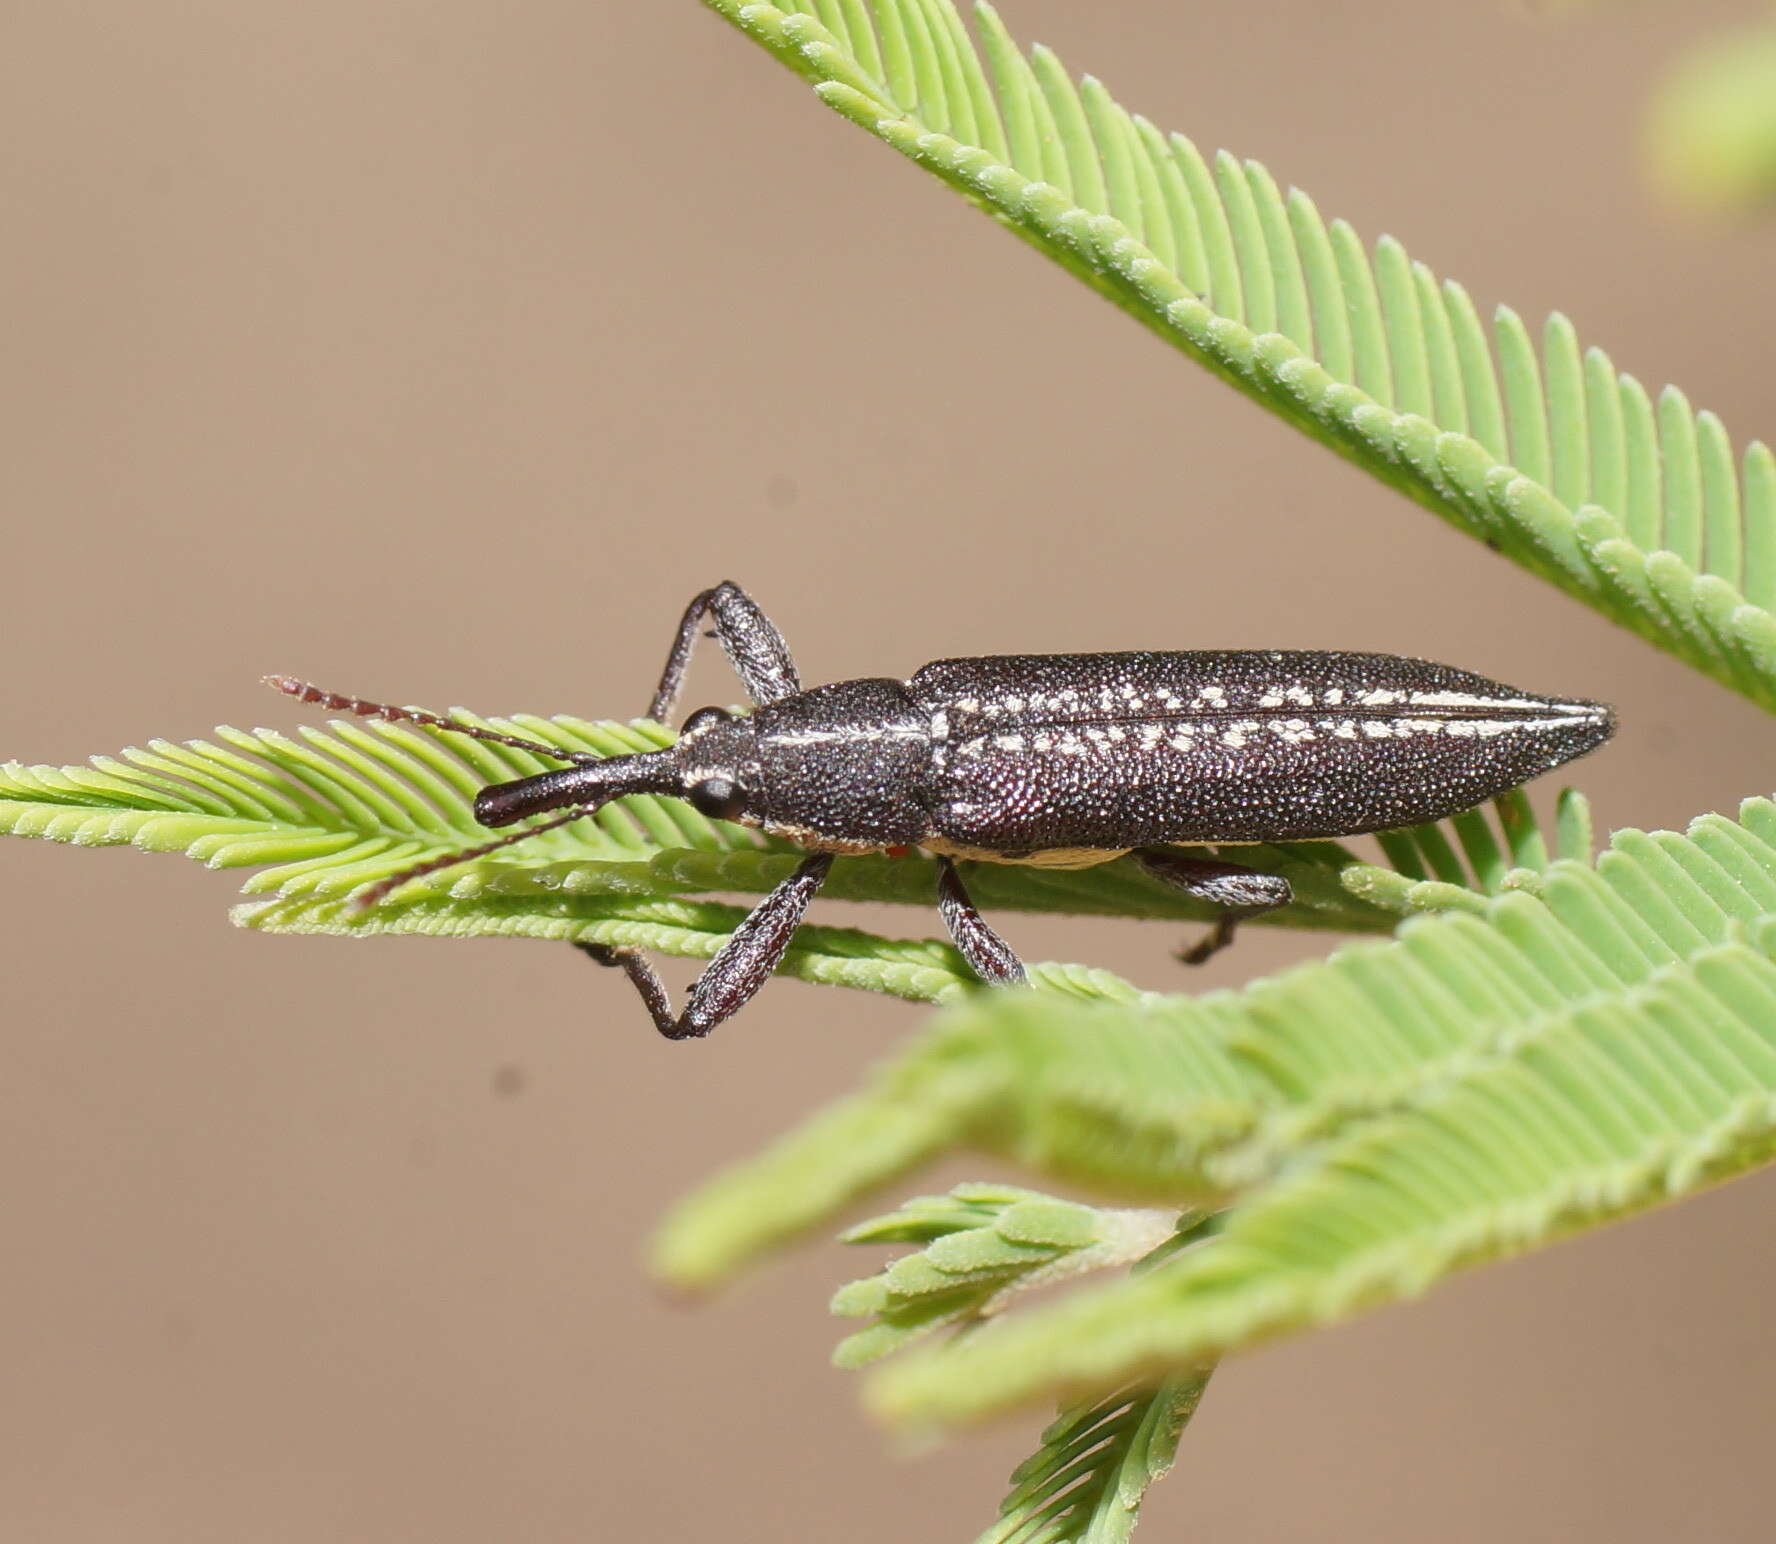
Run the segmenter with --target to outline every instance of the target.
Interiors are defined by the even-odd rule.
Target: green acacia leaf
[[[876,1322],[844,1339],[835,1352],[836,1365],[855,1369],[940,1328],[977,1321],[1002,1309],[1013,1292],[1111,1266],[1128,1264],[1149,1254],[1177,1230],[1174,1213],[1108,1210],[1063,1201],[1021,1188],[965,1185],[945,1196],[915,1197],[894,1212],[847,1229],[844,1239],[853,1244],[916,1241],[924,1247],[891,1262],[875,1275],[839,1289],[831,1310],[844,1317],[870,1317]]]
[[[1010,1307],[1015,1293],[1108,1267],[1146,1264],[1166,1258],[1179,1241],[1179,1220],[1170,1212],[1112,1211],[1061,1200],[1014,1186],[967,1184],[944,1195],[916,1197],[890,1213],[854,1226],[842,1236],[850,1243],[917,1242],[922,1249],[840,1289],[831,1303],[834,1314],[875,1320],[840,1343],[833,1358],[839,1367],[861,1367],[944,1328],[968,1327]],[[997,1521],[976,1544],[1118,1544],[1131,1536],[1146,1489],[1169,1469],[1184,1426],[1199,1402],[1211,1371],[1206,1368],[1147,1387],[1120,1391],[1105,1400],[1065,1409],[1043,1433],[1038,1451],[1016,1469]]]
[[[1170,1470],[1182,1432],[1198,1406],[1211,1375],[1205,1370],[1164,1380],[1156,1389],[1113,1394],[1102,1401],[1067,1408],[1042,1434],[1040,1448],[1015,1471],[997,1522],[977,1539],[976,1544],[1124,1544],[1132,1535],[1146,1490]]]
[[[1167,1007],[1177,1037],[1222,1052],[1222,1074],[1245,1074],[1250,1122],[1216,1143],[1179,1144],[1173,1194],[1228,1206],[1215,1237],[1138,1280],[1093,1291],[883,1373],[876,1387],[880,1408],[900,1421],[947,1424],[1040,1396],[1099,1392],[1422,1291],[1457,1268],[1522,1252],[1756,1167],[1776,1155],[1776,804],[1753,799],[1736,822],[1704,815],[1686,833],[1621,831],[1594,868],[1560,860],[1534,886],[1484,900],[1479,911],[1413,921],[1388,945],[1360,945],[1216,1003]],[[1076,1062],[1095,1064],[1103,1100],[1132,1029],[1156,1009],[1055,1013],[1072,1024]],[[1020,1150],[1040,1125],[1050,1173],[1078,1168],[1080,1123],[1061,1093],[1040,1117],[1025,1113]],[[1122,1101],[1135,1131],[1152,1118],[1145,1087],[1129,1087]],[[1004,1010],[991,1002],[967,1009],[968,1033],[982,1037]],[[1065,1088],[1069,1070],[1052,1062],[1043,1069],[1044,1090]],[[1194,1094],[1174,1072],[1167,1090],[1188,1107]],[[1112,1138],[1099,1133],[1085,1159],[1102,1152]]]
[[[857,0],[836,33],[818,0],[703,1],[808,79],[828,105],[945,181],[1152,330],[1286,421],[1473,536],[1768,709],[1776,704],[1776,457],[1757,441],[1736,452],[1720,422],[1668,388],[1655,404],[1597,348],[1584,349],[1565,317],[1551,317],[1538,352],[1517,315],[1502,308],[1488,329],[1467,294],[1382,237],[1369,253],[1347,224],[1324,221],[1304,194],[1283,195],[1266,169],[1223,153],[1210,162],[1183,136],[1165,137],[1088,77],[1077,90],[1049,50],[1019,51],[990,5],[974,7],[977,46],[950,0]]]
[[[1036,1172],[1129,1200],[1226,1210],[1217,1237],[1134,1283],[1085,1291],[1069,1304],[1035,1311],[879,1374],[879,1408],[904,1423],[949,1424],[1042,1396],[1089,1397],[1412,1292],[1467,1264],[1526,1250],[1765,1162],[1776,1142],[1776,803],[1752,799],[1735,820],[1705,814],[1684,833],[1621,831],[1594,864],[1559,856],[1540,871],[1513,868],[1490,897],[1434,879],[1409,884],[1464,895],[1471,904],[1410,920],[1393,942],[1360,944],[1232,993],[1073,1004],[1029,994],[990,994],[959,1007],[865,1090],[685,1202],[663,1227],[657,1260],[664,1273],[707,1286],[883,1182],[953,1147],[999,1151]]]

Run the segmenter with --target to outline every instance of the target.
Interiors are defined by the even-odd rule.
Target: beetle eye
[[[690,734],[706,728],[713,724],[727,721],[733,716],[719,707],[706,707],[696,711],[688,717],[680,731],[681,736]]]
[[[695,810],[711,819],[731,820],[737,817],[743,806],[743,792],[727,778],[714,777],[705,779],[692,786],[686,797]]]

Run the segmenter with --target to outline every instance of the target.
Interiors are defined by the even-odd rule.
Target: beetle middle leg
[[[664,723],[677,698],[704,618],[713,615],[714,635],[751,698],[761,707],[800,691],[799,675],[784,639],[756,603],[730,580],[695,595],[683,615],[647,717]]]
[[[673,1040],[703,1037],[742,1007],[756,993],[779,964],[807,908],[827,876],[833,860],[831,853],[810,855],[749,914],[692,985],[682,1014],[674,1016],[666,988],[647,960],[637,950],[581,941],[575,945],[599,964],[622,969],[636,987],[658,1031]]]
[[[993,985],[1022,984],[1026,978],[1024,967],[1014,952],[987,923],[965,888],[953,861],[945,855],[937,857],[939,909],[955,943],[969,965],[982,980]]]
[[[1199,965],[1232,943],[1239,921],[1288,904],[1293,894],[1287,879],[1218,860],[1192,858],[1163,847],[1138,848],[1131,856],[1151,876],[1191,896],[1223,908],[1207,935],[1198,943],[1179,952],[1178,958],[1186,964]]]

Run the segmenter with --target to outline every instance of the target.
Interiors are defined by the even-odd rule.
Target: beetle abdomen
[[[1529,694],[1469,672],[1391,655],[1294,651],[1198,651],[1194,652],[992,657],[935,662],[913,676],[908,691],[932,719],[931,817],[938,835],[958,846],[997,851],[1128,847],[1157,842],[1269,842],[1350,835],[1419,823],[1470,808],[1598,746],[1614,731],[1611,711],[1597,703]]]

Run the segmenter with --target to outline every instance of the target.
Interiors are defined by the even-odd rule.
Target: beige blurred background
[[[1448,531],[1234,397],[861,134],[691,0],[78,3],[5,6],[0,45],[4,493],[0,755],[57,762],[213,726],[300,721],[254,683],[268,669],[407,701],[622,716],[642,709],[682,602],[724,575],[746,583],[780,622],[811,679],[909,671],[930,657],[981,651],[1254,645],[1393,649],[1622,705],[1623,735],[1582,774],[1609,823],[1672,824],[1773,785],[1768,721]],[[6,959],[0,1056],[0,1540],[95,1541],[967,1540],[986,1522],[1034,1418],[910,1462],[858,1414],[853,1381],[828,1369],[827,1293],[869,1259],[822,1244],[696,1312],[662,1300],[637,1267],[648,1226],[674,1195],[844,1088],[918,1025],[918,1009],[781,982],[708,1045],[661,1043],[623,983],[536,944],[270,939],[227,927],[236,878],[165,858],[11,843],[1,850]],[[1222,1541],[1767,1539],[1776,1374],[1776,1182],[1766,1176],[1229,1367],[1213,1391],[1142,1537]],[[1679,43],[1732,6],[1631,7],[1552,27],[1491,3],[1217,6],[1005,0],[1006,20],[1165,125],[1261,159],[1370,236],[1389,230],[1476,295],[1538,317],[1557,305],[1647,382],[1676,381],[1740,435],[1771,432],[1773,230],[1684,230],[1645,202],[1634,165],[1638,104]],[[1004,918],[1027,955],[1097,960],[1152,985],[1178,985],[1164,927]],[[1325,946],[1260,930],[1204,979],[1229,983]],[[933,913],[823,911],[924,935]],[[731,681],[708,666],[691,698],[729,701]],[[924,1184],[1002,1170],[959,1161]]]

